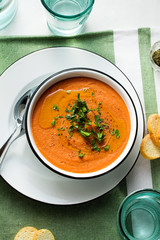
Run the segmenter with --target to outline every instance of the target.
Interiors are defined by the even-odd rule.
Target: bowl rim
[[[73,67],[75,68],[70,68],[64,69],[55,73],[54,73],[41,82],[34,91],[29,101],[28,105],[26,109],[25,118],[25,124],[26,136],[31,149],[35,155],[40,161],[42,163],[48,168],[56,173],[57,173],[65,177],[66,177],[74,179],[90,179],[92,178],[99,177],[112,171],[120,165],[120,164],[126,160],[132,149],[135,143],[135,141],[137,136],[138,126],[138,118],[137,114],[136,107],[133,100],[128,92],[123,85],[119,83],[116,79],[105,73],[96,69],[81,67]],[[33,136],[31,141],[30,134],[30,129],[28,125],[29,117],[29,113],[33,107],[32,104],[36,101],[33,101],[35,96],[41,89],[43,90],[39,97],[38,96],[38,100],[44,92],[50,87],[58,82],[62,81],[69,78],[75,77],[76,76],[67,77],[63,77],[61,80],[55,81],[55,78],[60,76],[61,74],[70,73],[80,72],[81,71],[85,72],[83,71],[89,72],[96,73],[104,77],[106,77],[110,79],[118,86],[123,90],[128,97],[133,108],[135,117],[135,124],[136,122],[134,137],[128,152],[125,155],[121,161],[110,169],[104,170],[110,166],[110,165],[97,171],[88,173],[75,173],[66,171],[57,167],[52,164],[44,157],[43,157],[46,161],[46,162],[43,160],[37,152],[32,143],[33,138]],[[45,88],[46,84],[51,81],[52,82],[53,82],[49,87]],[[120,153],[120,155],[111,165],[122,155]],[[43,156],[40,152],[38,148],[37,148],[40,154]],[[96,79],[100,81],[102,80]],[[124,100],[122,96],[121,96],[123,100]],[[119,92],[118,93],[120,96]]]

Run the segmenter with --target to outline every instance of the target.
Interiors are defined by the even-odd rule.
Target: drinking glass
[[[118,216],[118,227],[121,235],[123,239],[136,240],[156,240],[160,239],[160,192],[152,189],[143,189],[145,190],[140,190],[132,194],[125,198],[121,205],[119,209]]]
[[[47,22],[48,26],[52,33],[56,35],[69,36],[78,34],[82,29],[84,24],[90,13],[92,9],[94,2],[94,0],[41,0],[41,2],[44,7],[46,11]]]
[[[4,29],[13,19],[15,17],[17,10],[17,0],[0,0],[0,30]]]

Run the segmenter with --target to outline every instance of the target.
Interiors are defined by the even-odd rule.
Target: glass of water
[[[160,238],[160,192],[152,189],[144,189],[133,193],[124,199],[119,209],[118,216],[118,225],[120,233],[123,239],[136,240],[159,240]]]
[[[17,11],[17,7],[18,5],[17,0],[0,0],[0,30],[4,29],[13,19],[15,16]]]
[[[42,4],[44,7],[46,11],[47,22],[48,26],[52,33],[56,35],[69,36],[75,35],[79,33],[82,29],[82,28],[92,9],[94,2],[94,0],[41,0]]]

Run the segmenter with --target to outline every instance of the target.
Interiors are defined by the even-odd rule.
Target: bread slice
[[[147,134],[143,139],[141,143],[140,150],[142,156],[146,159],[151,159],[149,160],[155,159],[160,157],[160,147],[155,145],[152,140],[150,136],[150,134]]]
[[[53,235],[49,230],[45,229],[41,229],[37,231],[33,237],[33,240],[55,240],[54,236]]]
[[[36,228],[32,227],[28,227],[30,226],[26,227],[25,227],[20,230],[16,235],[14,239],[15,240],[33,240],[33,237],[38,230]]]
[[[151,114],[148,119],[147,124],[148,130],[151,138],[153,142],[156,146],[160,146],[160,115],[156,114]]]

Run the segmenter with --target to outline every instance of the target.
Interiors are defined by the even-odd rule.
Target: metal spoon
[[[17,102],[14,108],[14,117],[16,122],[16,126],[14,131],[13,132],[7,140],[0,149],[0,168],[2,164],[2,163],[7,152],[10,146],[13,142],[14,141],[25,133],[24,121],[25,115],[25,111],[28,104],[30,98],[33,92],[33,89],[29,90],[17,101]]]

